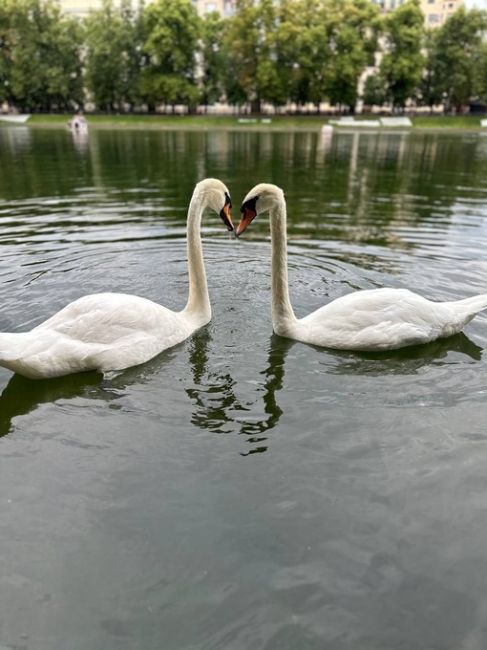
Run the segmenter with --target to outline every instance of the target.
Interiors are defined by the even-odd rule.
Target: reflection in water
[[[293,345],[292,341],[272,335],[270,342],[267,366],[260,374],[265,378],[258,390],[263,393],[264,415],[260,417],[250,415],[256,411],[254,403],[243,405],[236,395],[235,390],[236,383],[229,372],[207,371],[208,357],[208,346],[211,340],[211,335],[206,329],[191,339],[190,362],[192,368],[194,385],[186,390],[187,395],[193,400],[197,407],[193,412],[192,422],[195,426],[217,433],[228,433],[235,432],[247,436],[247,443],[257,446],[242,454],[243,456],[266,451],[268,446],[261,444],[268,440],[263,434],[276,427],[283,412],[276,401],[276,391],[281,390],[284,373],[284,360],[288,349]]]
[[[0,437],[9,433],[12,428],[12,421],[15,417],[29,413],[43,403],[52,403],[62,399],[70,399],[80,396],[94,398],[99,391],[101,375],[93,372],[46,380],[31,380],[14,374],[0,396]]]
[[[276,401],[276,392],[281,389],[284,375],[284,362],[287,351],[295,342],[272,335],[270,340],[267,367],[259,374],[265,379],[256,389],[262,396],[264,414],[260,417],[251,415],[257,410],[252,403],[243,405],[236,395],[235,389],[236,383],[229,372],[220,372],[208,369],[209,347],[212,339],[209,330],[205,328],[193,336],[190,342],[189,358],[194,385],[186,389],[186,393],[195,404],[191,420],[196,427],[216,433],[237,433],[245,435],[249,444],[257,446],[242,454],[243,456],[268,450],[264,433],[276,427],[283,412]],[[12,421],[15,417],[29,413],[43,403],[53,403],[59,400],[80,397],[107,400],[123,398],[124,391],[130,384],[143,384],[163,370],[164,366],[181,351],[181,345],[167,351],[147,363],[118,373],[109,373],[103,379],[99,373],[85,373],[47,380],[30,380],[14,374],[0,396],[0,437],[12,431]]]
[[[284,374],[284,363],[288,350],[293,346],[295,342],[273,334],[270,340],[267,367],[260,373],[265,379],[261,389],[263,393],[264,412],[266,417],[254,420],[248,420],[242,423],[241,433],[249,436],[248,443],[257,443],[266,442],[267,437],[262,434],[276,427],[283,412],[276,400],[276,392],[282,389]],[[254,453],[265,452],[268,446],[258,445],[258,446],[241,455],[245,456]]]
[[[242,408],[237,399],[234,390],[235,382],[228,372],[221,373],[214,371],[208,371],[208,347],[211,340],[211,335],[207,329],[203,329],[192,338],[190,352],[190,362],[193,374],[194,385],[186,390],[187,395],[195,402],[197,409],[193,411],[191,421],[195,426],[218,433],[228,433],[232,431],[233,418],[231,414],[232,410],[241,410]]]
[[[463,335],[426,346],[382,354],[353,354],[319,349],[270,335],[268,219],[257,220],[246,247],[227,242],[224,230],[208,219],[203,225],[209,280],[215,301],[215,321],[185,342],[148,363],[111,377],[77,376],[39,383],[13,377],[0,399],[0,444],[0,523],[2,642],[10,647],[50,648],[189,647],[325,648],[345,644],[350,649],[483,647],[485,562],[486,353]],[[201,176],[216,176],[227,182],[236,205],[254,183],[265,180],[281,184],[289,198],[290,288],[297,313],[306,313],[351,290],[384,286],[407,287],[438,301],[485,292],[487,273],[487,139],[472,135],[335,133],[329,144],[314,133],[241,133],[92,131],[86,154],[80,154],[68,131],[31,129],[28,147],[0,129],[0,281],[2,326],[29,327],[34,317],[48,316],[82,293],[111,290],[146,296],[177,308],[188,291],[185,231],[188,198]],[[466,330],[482,348],[487,347],[485,315]]]
[[[45,380],[31,380],[16,374],[12,376],[7,385],[0,396],[0,437],[8,434],[14,429],[12,421],[15,417],[28,414],[44,403],[54,403],[58,401],[79,398],[88,398],[92,400],[101,400],[107,402],[124,398],[124,391],[128,386],[147,383],[149,379],[158,373],[164,371],[164,366],[181,351],[181,346],[175,346],[142,365],[129,368],[123,371],[107,373],[103,375],[95,372],[81,373]]]
[[[297,342],[274,335],[270,338],[266,368],[259,373],[264,379],[255,388],[254,396],[257,392],[261,397],[242,402],[236,395],[236,382],[228,371],[208,370],[209,348],[212,338],[208,330],[204,329],[194,335],[190,342],[189,360],[194,384],[186,389],[186,393],[196,407],[193,411],[191,421],[196,427],[216,433],[235,433],[246,436],[246,442],[253,447],[240,455],[245,456],[268,451],[267,433],[277,426],[283,413],[276,396],[283,386],[285,360],[289,349]],[[146,364],[108,375],[103,379],[99,373],[85,373],[47,380],[30,380],[14,374],[0,396],[0,437],[9,433],[13,427],[12,421],[15,417],[27,414],[42,404],[80,397],[107,400],[123,398],[123,390],[132,384],[143,384],[164,369],[165,365],[181,350],[167,350]],[[354,353],[316,349],[317,354],[333,354],[333,363],[326,363],[326,372],[333,374],[367,375],[372,376],[416,374],[423,367],[430,364],[442,365],[449,353],[455,352],[468,356],[474,361],[480,361],[483,350],[463,333],[427,344],[388,352]],[[261,399],[264,413],[259,412],[257,403]]]
[[[88,144],[89,140],[88,137],[88,133],[82,132],[78,132],[72,129],[71,133],[74,146],[77,151],[82,154],[86,153],[88,149]]]
[[[391,228],[450,218],[452,206],[459,200],[483,198],[482,182],[485,177],[486,161],[481,148],[486,144],[479,138],[463,141],[460,149],[452,139],[439,134],[383,133],[378,136],[368,133],[335,133],[332,138],[322,133],[201,133],[167,132],[148,134],[137,132],[93,132],[87,136],[54,130],[48,133],[18,127],[0,129],[0,199],[23,199],[27,196],[55,196],[72,197],[75,207],[79,199],[79,187],[92,187],[133,191],[142,187],[164,188],[164,197],[184,207],[195,183],[206,175],[222,176],[237,197],[245,194],[252,182],[265,179],[281,184],[288,194],[290,236],[294,233],[305,237],[317,234],[333,239],[355,240],[366,235],[350,228],[360,226],[366,232],[378,228],[387,235]],[[13,156],[36,149],[36,156],[25,156],[21,178],[12,162]],[[458,183],[440,182],[451,174],[459,179]],[[240,173],[239,168],[252,170],[250,177]],[[90,150],[90,157],[76,155]]]
[[[247,436],[247,442],[253,447],[240,455],[245,456],[268,451],[268,432],[277,427],[283,412],[276,396],[283,386],[285,360],[289,349],[297,343],[273,334],[270,340],[266,368],[259,373],[264,379],[255,387],[254,396],[257,392],[262,397],[243,402],[236,395],[236,383],[229,372],[208,371],[208,348],[212,336],[205,330],[192,339],[190,356],[194,385],[185,390],[197,408],[193,411],[192,422],[197,427],[217,433],[235,433]],[[377,376],[392,375],[413,375],[429,364],[442,365],[456,361],[445,361],[450,353],[455,352],[469,357],[474,361],[480,361],[483,349],[462,333],[449,338],[435,341],[429,344],[385,352],[353,353],[315,348],[317,353],[332,355],[333,363],[327,363],[326,372],[333,374],[345,374]],[[264,413],[259,412],[258,403],[261,399]]]
[[[9,149],[12,154],[18,154],[27,152],[31,145],[31,131],[30,127],[17,125],[18,126],[1,126],[1,140],[6,143]]]
[[[252,418],[249,414],[254,410],[251,405],[242,405],[235,392],[235,381],[228,371],[220,372],[208,368],[211,333],[205,328],[193,336],[190,342],[189,359],[194,385],[186,389],[186,393],[195,404],[191,420],[196,427],[218,433],[236,432],[248,436],[248,443],[260,445],[241,455],[264,451],[268,448],[259,444],[268,439],[261,435],[276,426],[282,413],[275,396],[276,391],[281,389],[284,372],[284,360],[286,352],[292,342],[273,336],[270,343],[267,368],[260,373],[265,378],[258,391],[263,391],[264,417]],[[47,380],[30,380],[14,374],[0,396],[0,437],[12,431],[12,421],[15,417],[27,414],[37,408],[40,404],[81,397],[106,400],[123,398],[124,391],[130,384],[144,384],[152,377],[163,371],[166,364],[181,352],[181,346],[167,351],[147,363],[121,372],[108,373],[103,379],[99,373],[85,373]],[[250,417],[242,417],[242,413],[248,413]]]
[[[467,356],[476,361],[480,361],[483,349],[470,339],[463,332],[445,339],[439,339],[430,343],[421,345],[408,347],[397,350],[381,352],[361,352],[355,353],[335,351],[337,362],[326,370],[335,374],[373,375],[381,376],[385,374],[402,375],[416,374],[420,369],[429,364],[443,365],[449,362],[444,362],[450,352],[456,352]]]

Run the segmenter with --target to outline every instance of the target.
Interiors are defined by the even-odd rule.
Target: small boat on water
[[[29,114],[1,114],[0,112],[0,121],[4,121],[12,123],[22,124],[26,122],[32,116]]]
[[[85,118],[80,111],[68,122],[68,127],[73,134],[80,135],[87,135],[88,131],[88,124]]]

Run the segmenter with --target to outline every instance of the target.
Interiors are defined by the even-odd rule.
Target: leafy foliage
[[[431,35],[426,79],[429,83],[424,94],[428,103],[438,101],[442,97],[447,109],[454,108],[461,113],[470,99],[477,95],[487,98],[487,79],[485,61],[485,46],[483,42],[483,35],[487,27],[487,17],[485,13],[477,10],[467,11],[462,7],[451,16],[440,29]]]
[[[142,65],[141,43],[142,31],[139,17],[133,9],[130,0],[123,0],[116,6],[112,0],[103,0],[102,6],[99,10],[91,12],[85,22],[86,62],[86,85],[99,109],[107,111],[121,110],[125,105],[132,106],[137,100],[136,85]]]
[[[225,29],[225,22],[216,11],[207,14],[202,22],[202,33],[201,37],[202,73],[201,79],[202,91],[202,95],[201,99],[203,104],[210,104],[224,98],[225,89],[226,58],[223,51],[223,36]]]
[[[327,97],[331,103],[340,105],[344,104],[353,110],[357,101],[358,81],[366,66],[373,61],[379,30],[379,14],[377,6],[368,0],[333,0],[332,5],[332,10],[328,15],[328,39],[330,44],[331,58],[329,68],[326,92]]]
[[[363,101],[366,106],[381,105],[385,103],[386,99],[383,81],[378,74],[368,76],[364,84],[363,97]]]
[[[416,90],[421,80],[425,60],[421,51],[424,33],[424,18],[419,5],[419,0],[408,0],[403,5],[386,17],[384,27],[386,43],[386,51],[380,65],[380,73],[384,83],[386,98],[396,107],[404,108],[407,100],[415,96]]]
[[[148,64],[142,74],[140,85],[141,96],[151,108],[158,103],[174,104],[183,103],[191,106],[197,103],[198,91],[195,82],[195,54],[197,50],[200,36],[200,21],[191,0],[156,0],[147,7],[144,14],[145,38],[144,51],[148,59]]]
[[[200,19],[191,0],[155,0],[145,5],[143,0],[102,0],[102,7],[80,22],[61,13],[57,0],[0,0],[0,100],[29,111],[71,110],[89,99],[102,111],[125,111],[146,105],[151,111],[161,104],[172,106],[182,103],[192,109],[200,103],[210,104],[220,100],[239,105],[248,104],[257,112],[264,101],[278,107],[294,103],[300,109],[326,101],[342,110],[355,111],[361,77],[366,76],[362,98],[367,105],[388,103],[400,110],[412,99],[430,106],[443,102],[447,110],[462,111],[472,98],[487,101],[487,46],[482,38],[487,29],[487,12],[458,10],[438,29],[425,32],[419,0],[407,0],[390,14],[380,15],[377,6],[369,0],[237,0],[235,15],[225,19],[213,12]],[[372,73],[369,68],[377,58],[379,65]]]
[[[40,110],[65,109],[82,101],[83,86],[82,82],[80,53],[82,42],[82,30],[75,21],[61,14],[58,4],[50,0],[3,0],[0,10],[0,80],[2,97],[27,110]]]

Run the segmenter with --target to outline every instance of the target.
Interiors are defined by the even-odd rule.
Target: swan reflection
[[[278,401],[278,393],[283,387],[286,357],[291,347],[300,344],[273,334],[269,340],[266,366],[259,374],[260,380],[251,386],[252,394],[246,398],[239,397],[239,386],[224,361],[210,365],[210,346],[212,339],[209,328],[203,328],[189,340],[189,364],[192,381],[185,390],[192,404],[191,421],[194,426],[215,433],[231,433],[244,436],[248,449],[240,454],[244,456],[268,451],[269,433],[278,426],[284,410]],[[110,401],[123,399],[127,388],[135,384],[144,385],[161,373],[167,372],[167,367],[177,356],[184,353],[182,344],[165,352],[146,364],[104,377],[97,373],[85,373],[47,380],[30,380],[14,374],[0,396],[0,437],[12,432],[14,418],[31,413],[41,404],[76,398]],[[429,344],[381,353],[348,353],[312,348],[318,357],[326,354],[325,373],[378,376],[390,374],[410,375],[430,364],[446,365],[455,361],[446,359],[452,352],[465,355],[477,363],[481,358],[483,349],[462,333],[447,339],[438,340]]]
[[[415,374],[421,369],[429,364],[446,365],[455,361],[446,360],[450,353],[455,352],[466,356],[475,361],[480,361],[483,349],[462,332],[448,338],[436,340],[426,344],[402,348],[398,350],[379,352],[357,352],[353,353],[340,351],[332,351],[334,358],[334,364],[327,364],[327,371],[336,374],[348,374],[376,376],[387,374],[404,375]],[[323,352],[321,348],[316,348],[317,352]]]
[[[85,398],[110,402],[124,398],[126,388],[134,384],[145,384],[168,364],[181,349],[181,344],[165,351],[157,357],[143,365],[130,368],[124,371],[103,374],[95,372],[79,373],[51,379],[31,380],[16,374],[12,376],[0,396],[0,437],[10,433],[14,430],[13,419],[19,416],[26,415],[34,410],[43,403],[54,403],[60,400],[69,400],[79,398]]]
[[[245,456],[266,451],[268,438],[265,434],[277,426],[283,412],[277,402],[276,394],[282,387],[284,372],[284,362],[287,351],[293,345],[292,341],[273,335],[270,341],[266,368],[259,373],[263,378],[256,391],[263,396],[257,400],[263,402],[263,414],[254,401],[244,403],[237,397],[236,383],[226,367],[222,372],[207,370],[208,356],[208,346],[212,338],[208,330],[202,333],[192,338],[190,356],[194,384],[185,390],[196,406],[192,416],[192,422],[195,426],[217,433],[236,433],[246,436],[246,442],[253,447],[240,455]]]
[[[13,427],[12,421],[16,417],[28,414],[43,403],[52,403],[62,399],[71,399],[77,397],[83,397],[94,398],[99,391],[101,375],[93,372],[74,375],[66,377],[44,380],[30,380],[14,373],[0,396],[0,437],[9,434]]]
[[[268,445],[258,444],[267,441],[267,437],[262,435],[276,427],[278,424],[283,412],[276,399],[276,393],[282,389],[283,384],[285,359],[289,349],[294,345],[294,341],[273,334],[270,340],[266,367],[260,374],[265,378],[260,390],[263,394],[262,398],[264,409],[264,417],[255,419],[248,419],[242,423],[240,432],[248,436],[248,442],[257,444],[257,446],[242,454],[243,456],[266,451]]]
[[[232,433],[235,419],[233,412],[244,409],[236,397],[234,389],[235,383],[227,368],[222,372],[208,370],[208,349],[212,338],[208,329],[203,329],[192,338],[190,345],[190,353],[189,357],[194,384],[186,389],[186,393],[197,408],[193,410],[191,421],[197,427],[219,433]]]

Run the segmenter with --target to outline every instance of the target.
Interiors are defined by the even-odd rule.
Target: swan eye
[[[256,217],[257,212],[256,205],[257,201],[259,198],[259,196],[255,196],[242,203],[240,210],[240,211],[243,215],[248,209],[248,211],[252,211],[255,215]]]
[[[237,237],[244,232],[257,215],[256,203],[259,197],[257,196],[248,200],[243,203],[240,210],[242,214],[241,220],[237,228],[236,233]]]
[[[231,217],[231,211],[232,205],[230,196],[225,191],[225,202],[224,206],[220,212],[220,216],[223,222],[229,231],[234,231],[234,228]]]

